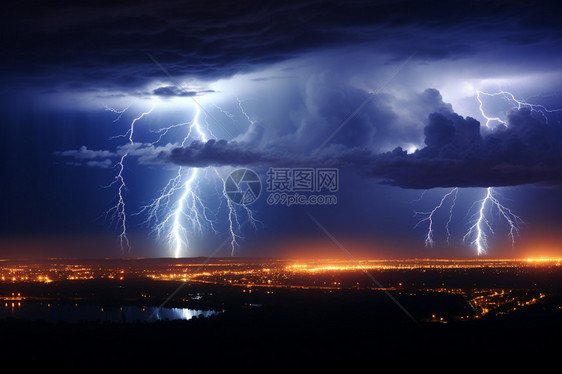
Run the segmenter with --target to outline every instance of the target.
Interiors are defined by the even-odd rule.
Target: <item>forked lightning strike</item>
[[[435,214],[443,205],[446,199],[450,196],[454,194],[453,204],[451,205],[449,221],[447,222],[447,226],[448,237],[450,234],[448,228],[450,222],[452,217],[452,210],[454,206],[456,199],[458,188],[454,188],[443,196],[438,205],[432,210],[428,212],[415,212],[415,215],[420,215],[425,217],[417,223],[415,227],[417,227],[424,222],[428,222],[428,230],[426,235],[425,242],[426,247],[433,246],[434,244],[434,229],[433,227],[434,223],[433,219]]]
[[[174,257],[178,258],[189,253],[191,243],[190,238],[195,235],[201,235],[206,227],[210,228],[215,234],[219,231],[215,228],[217,212],[209,209],[200,194],[199,183],[202,177],[215,176],[222,186],[222,190],[217,190],[220,200],[224,199],[226,203],[231,250],[232,256],[239,248],[240,230],[242,225],[239,218],[238,207],[228,198],[225,188],[224,178],[216,168],[179,167],[174,177],[169,180],[157,197],[135,214],[146,214],[145,223],[152,226],[157,237],[165,239]],[[206,143],[209,139],[200,122],[201,108],[196,105],[194,117],[191,121],[177,124],[155,131],[160,137],[150,145],[156,145],[173,129],[187,127],[187,130],[180,145],[185,147],[189,141],[197,140]],[[250,223],[255,227],[256,221],[251,210],[245,204],[239,205],[245,212]],[[216,139],[206,119],[207,114],[205,111],[205,128],[212,138]],[[231,119],[234,118],[218,107],[220,111]]]
[[[118,183],[117,198],[116,205],[109,209],[107,213],[112,215],[112,220],[117,222],[120,231],[118,236],[121,250],[124,254],[126,246],[128,252],[132,249],[127,234],[127,218],[124,194],[127,188],[125,182],[124,175],[125,161],[129,153],[127,150],[121,157],[118,163],[114,167],[118,167],[118,174],[115,176],[114,181],[107,186],[108,188]],[[134,132],[134,126],[136,122],[152,112],[153,108],[148,111],[143,113],[132,121],[127,132],[112,138],[123,137],[127,137],[131,146],[135,145],[134,144],[133,136]],[[125,112],[129,109],[130,105],[120,111],[109,107],[105,109],[120,115],[113,121],[115,122],[119,120],[123,114]]]
[[[471,217],[471,225],[466,233],[463,237],[463,241],[468,243],[475,248],[477,255],[482,255],[486,253],[488,248],[488,234],[494,233],[490,220],[487,216],[487,212],[497,211],[499,217],[503,219],[507,224],[509,228],[509,236],[513,245],[518,234],[523,220],[502,204],[498,199],[498,195],[493,187],[488,187],[484,198],[474,203],[471,207],[478,206],[478,210]],[[526,107],[533,111],[540,113],[547,120],[546,113],[562,112],[562,109],[549,109],[542,105],[528,103],[527,101],[518,99],[511,93],[507,91],[502,90],[494,93],[489,93],[481,91],[476,91],[476,99],[479,104],[479,109],[482,116],[486,121],[485,126],[489,129],[492,122],[497,122],[505,126],[509,125],[504,119],[487,115],[484,109],[484,103],[481,96],[493,97],[501,96],[511,105],[513,109],[519,109]],[[443,195],[438,205],[430,211],[422,212],[415,212],[415,215],[420,215],[424,217],[414,226],[417,227],[424,222],[428,222],[428,229],[425,238],[425,246],[434,246],[434,215],[442,208],[449,196],[453,196],[449,210],[449,217],[445,227],[447,234],[447,243],[449,244],[451,235],[450,226],[459,188],[454,188],[444,195]],[[426,192],[424,192],[416,201],[421,200]]]
[[[487,242],[486,227],[493,234],[493,230],[485,214],[485,210],[488,204],[491,204],[491,209],[495,207],[497,210],[500,216],[504,218],[510,228],[509,235],[512,241],[513,246],[515,241],[515,236],[519,234],[519,230],[520,226],[523,222],[521,218],[513,213],[512,211],[500,203],[496,197],[492,187],[488,187],[486,197],[479,202],[480,206],[478,212],[474,214],[475,222],[469,229],[463,238],[466,242],[470,236],[474,237],[471,243],[477,250],[477,255],[485,254],[487,249],[488,244]]]
[[[533,111],[541,114],[548,123],[548,118],[546,117],[546,113],[562,112],[562,109],[549,109],[542,105],[538,104],[532,104],[522,99],[518,99],[510,92],[502,90],[498,92],[493,93],[489,93],[476,90],[476,98],[479,103],[479,107],[480,113],[486,120],[485,126],[490,129],[490,123],[495,121],[503,125],[507,125],[507,123],[502,119],[498,117],[489,117],[485,112],[483,108],[484,104],[481,98],[481,95],[492,97],[500,96],[504,97],[507,102],[514,108],[520,109],[523,107],[528,107]]]
[[[499,202],[494,188],[488,187],[486,191],[486,195],[479,203],[480,207],[477,213],[472,216],[474,222],[462,239],[467,242],[472,237],[471,244],[477,251],[478,256],[487,252],[488,245],[486,229],[493,234],[492,226],[486,217],[485,210],[489,203],[491,209],[496,208],[500,217],[503,218],[509,227],[509,234],[513,245],[515,241],[515,236],[519,234],[519,230],[523,220]],[[548,119],[546,113],[560,112],[562,109],[549,109],[542,105],[529,103],[524,100],[518,99],[510,92],[502,90],[495,93],[488,93],[480,91],[476,91],[476,97],[478,101],[481,114],[486,120],[486,126],[489,127],[491,121],[497,121],[506,126],[508,125],[505,121],[497,117],[489,117],[483,109],[483,104],[480,95],[484,95],[490,97],[499,96],[503,96],[513,109],[520,109],[527,106],[532,111],[540,113],[547,123]]]

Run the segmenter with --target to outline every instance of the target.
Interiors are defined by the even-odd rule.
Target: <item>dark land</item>
[[[90,304],[106,307],[127,305],[158,306],[168,299],[165,306],[220,311],[217,316],[187,320],[133,321],[114,323],[101,321],[73,323],[7,318],[0,320],[0,351],[3,359],[21,366],[54,367],[76,370],[96,369],[112,371],[118,369],[214,368],[271,371],[278,369],[322,369],[339,368],[357,371],[365,368],[372,372],[384,368],[395,370],[426,367],[431,368],[484,370],[493,365],[504,369],[527,364],[538,366],[557,361],[562,344],[562,270],[559,263],[533,264],[515,263],[477,266],[392,269],[372,269],[367,272],[387,288],[382,290],[361,270],[330,270],[295,273],[285,265],[264,260],[232,264],[215,268],[210,264],[193,268],[202,275],[184,281],[155,279],[144,275],[147,266],[136,262],[113,264],[107,269],[95,262],[89,265],[79,264],[84,272],[94,268],[102,272],[91,279],[68,279],[60,269],[50,275],[60,274],[61,279],[47,282],[7,280],[0,283],[0,293],[6,306],[12,303],[48,303]],[[112,273],[126,275],[123,279],[97,276]],[[35,265],[27,262],[25,274],[36,270]],[[267,276],[255,271],[268,268]],[[55,268],[52,262],[45,262],[51,271]],[[13,269],[14,264],[6,264],[5,269]]]

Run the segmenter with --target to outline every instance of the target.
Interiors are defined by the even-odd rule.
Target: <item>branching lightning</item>
[[[474,203],[469,211],[472,211],[474,207],[478,207],[477,211],[470,217],[471,226],[463,237],[463,241],[468,243],[475,248],[478,255],[482,255],[486,253],[488,246],[487,238],[489,233],[493,234],[494,231],[487,215],[488,211],[497,210],[498,216],[504,219],[509,228],[509,236],[514,246],[516,236],[519,234],[520,226],[524,223],[523,220],[498,200],[498,195],[493,187],[488,187],[484,198]],[[444,194],[438,204],[431,211],[419,212],[415,212],[415,215],[424,217],[414,226],[417,227],[426,222],[429,224],[425,238],[425,247],[434,246],[434,222],[435,216],[440,209],[446,204],[447,200],[451,201],[449,206],[448,217],[445,227],[447,238],[447,244],[450,244],[451,233],[450,229],[459,189],[457,186]]]
[[[107,106],[106,105],[105,109],[106,110],[119,115],[113,120],[114,123],[119,121],[123,114],[129,109],[132,104],[132,103],[122,109],[118,109]]]
[[[187,249],[189,243],[187,235],[188,230],[182,220],[184,218],[189,222],[190,226],[200,232],[202,231],[204,222],[211,223],[206,214],[205,206],[200,198],[194,185],[200,170],[197,168],[192,168],[187,171],[187,178],[183,184],[183,191],[171,212],[162,223],[155,228],[160,231],[169,223],[171,223],[171,228],[168,233],[168,242],[173,249],[174,257],[180,257],[183,251]],[[198,119],[200,111],[197,107],[196,113],[192,121],[187,134],[181,143],[183,147],[191,135],[192,130],[195,130],[195,135],[200,141],[205,142],[207,141],[205,134],[201,131]],[[178,175],[182,180],[184,176],[184,167],[178,168]]]
[[[485,210],[488,204],[492,205],[489,209],[496,208],[500,216],[505,219],[509,227],[509,234],[513,245],[515,241],[515,236],[519,234],[519,230],[520,226],[523,222],[521,218],[514,213],[499,202],[492,187],[488,187],[486,191],[486,196],[476,204],[480,206],[478,210],[473,216],[474,223],[462,239],[466,242],[472,235],[473,239],[471,243],[476,249],[478,255],[485,254],[488,246],[487,240],[486,229],[488,229],[490,233],[494,233],[492,227],[489,221],[486,217]]]
[[[415,215],[425,216],[417,223],[415,227],[417,227],[424,222],[428,222],[428,230],[425,239],[425,243],[426,247],[434,245],[434,221],[433,221],[435,213],[442,207],[445,201],[448,197],[452,195],[454,196],[450,211],[450,216],[449,220],[446,225],[449,238],[450,234],[448,228],[452,215],[452,210],[454,206],[457,196],[458,188],[454,188],[444,195],[437,206],[433,210],[426,212],[415,212]]]
[[[510,92],[502,90],[494,93],[488,93],[481,91],[476,90],[476,98],[479,103],[479,107],[480,113],[486,120],[485,126],[490,129],[490,123],[495,121],[503,125],[507,125],[505,121],[498,117],[489,117],[485,112],[483,108],[484,104],[481,98],[481,95],[492,97],[502,96],[513,108],[521,109],[523,107],[528,107],[533,111],[541,114],[548,123],[548,119],[546,113],[562,112],[562,109],[549,109],[542,105],[538,104],[532,104],[523,99],[518,99]]]
[[[124,175],[125,161],[129,153],[125,151],[114,168],[118,168],[118,172],[114,179],[114,181],[107,186],[108,188],[116,184],[118,185],[116,203],[106,214],[110,214],[117,223],[119,227],[119,240],[121,250],[124,254],[126,246],[128,253],[131,249],[131,247],[129,239],[127,235],[127,218],[124,194],[127,188],[125,182]],[[134,145],[133,137],[134,131],[134,127],[136,122],[152,112],[153,108],[148,111],[143,113],[132,121],[127,132],[123,134],[115,137],[127,137],[130,145]],[[129,106],[122,110],[116,110],[112,108],[106,107],[106,109],[118,114],[116,121],[120,119],[123,113],[128,110]]]
[[[499,195],[493,187],[487,187],[485,197],[475,202],[470,209],[471,212],[477,206],[476,212],[470,216],[470,227],[463,237],[463,242],[469,243],[476,251],[477,255],[482,255],[486,253],[488,248],[488,235],[494,233],[491,222],[488,217],[491,212],[496,211],[500,219],[505,221],[509,229],[508,235],[513,245],[523,222],[521,218],[499,201]],[[562,109],[549,109],[542,105],[529,103],[525,100],[518,99],[510,92],[502,90],[498,92],[490,93],[476,90],[476,99],[479,104],[479,109],[482,116],[486,121],[485,125],[488,129],[494,121],[508,127],[504,119],[486,114],[482,97],[503,97],[513,109],[530,108],[530,110],[541,114],[547,122],[546,113],[562,112]],[[451,195],[452,196],[449,211],[449,216],[445,226],[447,241],[449,245],[451,234],[450,227],[458,194],[459,188],[453,188],[443,196],[437,205],[431,211],[415,212],[415,215],[424,217],[415,225],[416,228],[427,221],[428,227],[425,237],[425,246],[434,246],[434,219],[436,214],[444,205]],[[424,196],[425,190],[420,197],[417,201],[421,200]]]
[[[238,104],[240,111],[244,116],[249,123],[252,124],[254,123],[251,119],[249,115],[248,115],[243,107],[242,102],[237,96],[236,99],[236,100]]]
[[[218,212],[209,209],[201,194],[199,183],[202,179],[212,177],[218,181],[215,185],[220,184],[222,188],[217,190],[221,203],[218,209],[222,206],[223,199],[226,203],[228,226],[232,256],[239,250],[241,237],[239,233],[242,226],[238,210],[242,209],[251,225],[256,227],[256,220],[250,208],[244,204],[238,205],[228,198],[225,188],[225,179],[217,168],[178,167],[177,172],[165,185],[160,191],[157,197],[141,208],[135,215],[143,214],[146,216],[144,223],[152,227],[157,237],[165,240],[173,256],[177,258],[188,254],[192,243],[191,238],[195,235],[201,235],[206,228],[210,228],[213,233],[217,234],[216,219]],[[208,112],[204,111],[203,126],[201,122],[201,108],[198,104],[195,108],[195,113],[191,121],[180,123],[154,131],[159,137],[150,145],[157,145],[171,130],[185,127],[186,131],[180,145],[185,146],[191,141],[197,140],[206,143],[210,138],[217,139],[206,120]],[[228,118],[233,119],[232,115],[215,105]]]
[[[487,206],[490,205],[490,209],[496,208],[500,217],[504,219],[509,228],[509,235],[514,246],[515,236],[519,234],[520,226],[524,221],[498,201],[496,190],[491,187],[487,187],[485,198],[474,204],[479,204],[480,208],[472,217],[473,223],[463,238],[465,242],[471,239],[470,243],[476,250],[478,255],[485,254],[488,247],[487,235],[486,230],[490,233],[494,232],[485,212]],[[496,121],[506,126],[508,124],[498,117],[491,117],[487,115],[483,109],[483,102],[480,95],[491,97],[502,96],[511,105],[513,109],[519,109],[526,107],[533,111],[541,114],[548,123],[548,119],[545,113],[552,113],[562,111],[561,109],[549,109],[542,105],[529,103],[525,100],[518,99],[510,92],[501,90],[494,93],[488,93],[480,91],[476,91],[476,97],[479,103],[479,107],[481,114],[486,120],[486,126],[489,127],[491,121]]]
[[[458,188],[454,188],[454,195],[449,211],[449,217],[447,222],[446,223],[445,227],[447,234],[447,243],[449,246],[450,242],[451,235],[450,228],[450,224],[452,220],[453,216],[453,212],[456,204],[456,201],[458,193]]]
[[[484,103],[483,102],[480,96],[480,95],[493,96],[503,95],[502,93],[488,94],[477,90],[476,93],[476,98],[479,103],[479,108],[481,115],[486,119],[485,126],[490,129],[490,122],[495,121],[496,121],[502,124],[506,124],[503,120],[498,117],[488,117],[485,112],[483,108]]]

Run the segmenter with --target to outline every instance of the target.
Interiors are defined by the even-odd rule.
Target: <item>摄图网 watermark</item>
[[[266,202],[270,205],[283,205],[287,206],[298,205],[337,205],[337,197],[333,194],[339,190],[339,170],[335,168],[276,168],[270,167],[267,172]],[[261,181],[257,173],[250,169],[243,168],[234,170],[226,179],[224,189],[226,196],[236,204],[245,205],[251,204],[257,200],[262,190]]]
[[[269,194],[266,201],[270,205],[284,205],[288,206],[297,205],[333,205],[337,204],[337,197],[333,194],[320,194],[320,192],[337,192],[339,188],[339,170],[335,168],[275,168],[271,167],[267,172],[267,185],[266,190]]]

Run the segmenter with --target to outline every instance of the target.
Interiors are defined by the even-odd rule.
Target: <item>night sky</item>
[[[561,256],[562,193],[562,90],[562,10],[546,2],[500,1],[331,1],[235,2],[153,1],[10,2],[0,5],[0,90],[1,102],[0,257],[165,257],[174,255],[172,244],[152,230],[178,207],[185,181],[170,199],[169,208],[149,222],[146,207],[181,169],[187,173],[198,169],[195,205],[211,219],[199,228],[183,216],[184,256],[231,255],[229,203],[222,194],[222,180],[237,168],[249,168],[260,176],[263,188],[257,201],[247,206],[257,221],[255,227],[246,223],[247,211],[239,205],[236,256],[345,256],[312,218],[355,255],[374,257],[477,257],[472,237],[463,238],[478,217],[479,205],[491,186],[500,203],[523,220],[512,244],[509,225],[492,203],[485,206],[486,257]],[[267,173],[270,168],[328,168],[340,171],[336,205],[281,206],[267,204]],[[131,248],[120,249],[121,219],[112,219],[111,208],[118,202],[119,162],[125,154],[123,177],[127,235]],[[451,194],[433,216],[433,245],[425,245],[429,221],[418,222],[439,205],[442,198],[458,186],[453,210]],[[192,138],[183,139],[197,111],[203,138],[192,128]]]

